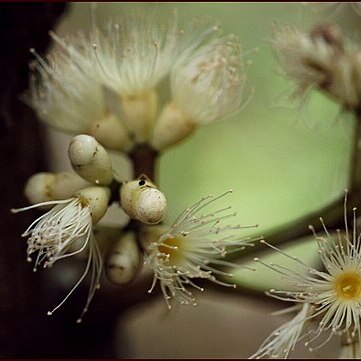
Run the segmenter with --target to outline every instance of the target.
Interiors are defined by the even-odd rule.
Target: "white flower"
[[[63,38],[50,33],[57,46],[44,60],[33,50],[36,60],[32,65],[33,69],[27,101],[37,112],[40,118],[48,124],[68,133],[85,133],[93,136],[103,145],[108,148],[130,152],[136,144],[149,143],[158,150],[188,135],[196,125],[216,121],[240,108],[245,80],[245,73],[240,44],[234,35],[220,36],[218,26],[206,24],[197,25],[193,18],[183,30],[178,23],[176,11],[166,14],[161,19],[155,10],[145,14],[128,9],[102,27],[94,26],[92,32]],[[159,85],[166,76],[170,83],[171,92],[164,98]],[[167,102],[162,110],[159,100]]]
[[[223,266],[234,266],[234,264],[218,259],[227,255],[226,247],[235,246],[231,249],[242,249],[246,246],[251,245],[252,239],[241,239],[233,234],[233,231],[246,227],[226,225],[221,227],[221,221],[235,215],[227,213],[230,207],[224,208],[211,213],[205,214],[200,213],[203,209],[230,192],[230,191],[214,198],[210,196],[203,198],[192,206],[181,213],[169,230],[160,237],[157,241],[150,244],[149,253],[145,262],[150,266],[154,273],[153,283],[149,291],[151,293],[158,280],[167,305],[172,308],[168,300],[172,298],[179,303],[196,305],[192,292],[186,287],[190,286],[202,291],[202,289],[193,282],[193,278],[203,278],[224,286],[236,287],[234,284],[229,284],[216,279],[216,275],[231,277],[229,273],[223,272],[211,266],[211,264]]]
[[[341,359],[360,359],[361,357],[361,349],[360,344],[359,342],[347,343],[347,340],[345,344],[341,346],[341,350],[339,355],[338,358]]]
[[[242,50],[238,39],[233,35],[229,35],[213,39],[203,44],[197,48],[192,52],[185,52],[172,70],[171,79],[171,89],[174,103],[185,113],[190,120],[197,124],[203,124],[213,122],[222,118],[237,110],[241,104],[246,77],[244,67]]]
[[[310,34],[305,33],[290,26],[286,26],[275,28],[272,41],[273,48],[277,51],[281,65],[282,70],[286,76],[293,80],[297,86],[297,90],[296,94],[303,95],[313,88],[318,88],[324,91],[334,99],[339,102],[344,106],[354,108],[358,106],[360,102],[361,76],[360,68],[361,62],[361,54],[360,50],[357,46],[350,44],[346,47],[345,40],[337,26],[331,25],[324,25],[315,28]]]
[[[307,322],[308,331],[298,335],[299,339],[307,337],[305,344],[311,351],[320,348],[335,335],[342,335],[349,344],[361,341],[361,325],[361,248],[360,235],[357,235],[356,222],[356,208],[353,209],[353,228],[351,233],[348,228],[346,205],[346,196],[345,199],[345,233],[338,231],[336,236],[329,233],[321,218],[321,222],[324,227],[325,235],[319,236],[314,233],[319,247],[319,254],[326,271],[319,271],[307,265],[298,258],[293,257],[262,240],[266,244],[291,259],[297,264],[302,266],[307,273],[303,273],[280,265],[264,263],[257,258],[255,260],[260,262],[269,268],[283,275],[285,279],[290,280],[290,290],[270,290],[270,295],[275,298],[286,301],[293,301],[298,303],[312,305],[312,311],[310,315],[305,314],[303,320],[299,319],[299,322]],[[273,352],[278,353],[283,350],[273,350],[274,339],[270,337],[268,343],[263,345],[256,355],[271,356]],[[281,341],[279,336],[277,342],[283,341],[281,344],[284,349],[291,350],[296,342],[295,338],[289,339],[289,335],[285,334],[285,338]],[[325,340],[314,346],[315,341],[322,335],[327,335]],[[297,318],[301,317],[301,312]]]
[[[87,35],[81,33],[64,39],[51,32],[57,47],[44,61],[33,49],[37,61],[32,65],[35,71],[32,77],[27,101],[38,113],[41,119],[50,125],[69,133],[87,133],[95,136],[100,132],[99,128],[106,120],[105,140],[97,138],[104,146],[116,149],[127,150],[130,146],[128,136],[143,142],[157,109],[157,96],[153,89],[169,71],[179,52],[178,45],[177,20],[175,14],[165,22],[161,22],[155,11],[145,14],[129,11],[114,22],[110,22],[103,28],[96,27]]]
[[[60,48],[49,53],[46,59],[42,59],[32,48],[32,51],[38,60],[31,65],[33,72],[30,79],[30,91],[27,95],[27,100],[32,107],[36,110],[40,118],[48,124],[60,130],[71,133],[85,132],[89,129],[92,122],[104,118],[107,109],[101,83],[96,78],[93,73],[87,71],[89,67],[75,61],[66,49]]]
[[[257,352],[250,357],[251,359],[264,357],[269,358],[287,358],[289,354],[294,348],[302,333],[307,317],[309,313],[310,305],[306,303],[302,305],[300,311],[299,308],[301,307],[297,307],[299,311],[296,316],[288,322],[278,328],[271,334],[267,338],[262,344]],[[296,307],[290,307],[292,308],[285,310],[288,312],[294,311]]]
[[[59,260],[73,256],[84,251],[88,253],[88,257],[85,270],[78,281],[66,296],[53,310],[48,312],[49,316],[62,305],[82,282],[91,269],[91,283],[86,304],[80,317],[76,322],[81,322],[82,317],[87,310],[97,288],[99,288],[99,284],[102,268],[102,258],[95,238],[92,231],[93,224],[97,222],[104,214],[107,208],[108,192],[104,188],[96,187],[89,187],[77,192],[75,196],[67,200],[49,201],[18,209],[13,209],[12,212],[15,213],[35,208],[49,205],[53,205],[54,207],[34,221],[21,236],[28,237],[27,260],[31,263],[33,254],[36,254],[34,272],[42,263],[44,268],[50,267]]]
[[[105,31],[95,28],[86,39],[79,38],[79,44],[85,51],[79,54],[82,58],[90,57],[94,67],[103,81],[120,94],[132,96],[142,94],[154,88],[169,71],[179,52],[178,22],[176,12],[170,13],[165,21],[160,19],[156,11],[150,11],[145,13],[128,10],[113,22],[109,22]],[[72,51],[76,51],[77,44],[73,44]]]
[[[218,121],[240,109],[242,102],[246,77],[246,73],[241,46],[238,39],[235,35],[219,36],[217,25],[204,30],[194,29],[194,37],[183,38],[183,52],[173,67],[170,76],[171,98],[162,110],[154,127],[151,139],[151,144],[154,149],[161,150],[182,140],[194,131],[197,126]]]

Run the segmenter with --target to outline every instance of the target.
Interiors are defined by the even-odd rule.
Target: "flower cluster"
[[[36,60],[32,64],[33,71],[27,101],[37,112],[40,118],[48,124],[68,133],[85,133],[93,136],[106,148],[130,152],[137,144],[146,143],[159,150],[175,143],[187,136],[197,125],[216,121],[237,110],[241,104],[245,81],[245,74],[241,47],[235,35],[221,36],[217,26],[189,26],[184,29],[180,27],[176,12],[169,14],[167,21],[162,21],[154,11],[146,15],[130,11],[116,21],[111,21],[103,28],[95,27],[88,36],[82,33],[64,39],[51,32],[51,35],[57,46],[44,60],[33,50]],[[158,90],[160,82],[167,76],[170,81],[170,94],[162,109]]]
[[[167,199],[152,179],[155,159],[160,152],[186,138],[200,125],[216,122],[239,110],[243,100],[246,75],[241,46],[236,35],[221,35],[218,26],[208,25],[181,27],[175,11],[163,21],[155,11],[145,14],[128,12],[116,20],[109,21],[103,28],[95,26],[89,34],[82,33],[63,38],[51,32],[55,47],[44,59],[32,48],[35,59],[31,65],[30,89],[25,99],[45,123],[74,136],[69,144],[68,155],[73,172],[34,174],[25,186],[25,194],[32,206],[12,210],[16,213],[35,208],[48,210],[29,226],[22,236],[27,238],[27,256],[29,263],[35,258],[34,272],[41,266],[48,268],[63,259],[78,255],[86,256],[85,270],[73,287],[49,315],[58,310],[90,273],[90,285],[85,306],[78,320],[80,323],[100,283],[103,265],[109,280],[115,284],[125,286],[136,278],[144,262],[152,271],[153,279],[148,292],[152,292],[158,283],[169,310],[173,301],[186,305],[196,305],[194,290],[203,291],[202,283],[205,279],[221,286],[235,287],[228,269],[236,265],[226,260],[227,255],[253,245],[255,239],[239,237],[238,230],[252,227],[222,223],[235,215],[229,207],[207,211],[217,200],[232,192],[203,198],[182,212],[169,228],[162,224],[166,216]],[[262,239],[262,243],[289,258],[306,272],[254,259],[283,276],[292,283],[287,291],[271,289],[268,293],[272,298],[297,303],[282,313],[297,312],[293,318],[270,335],[251,358],[272,357],[288,357],[299,340],[303,340],[310,350],[319,349],[335,335],[341,336],[343,356],[360,356],[361,334],[361,235],[357,235],[355,208],[353,212],[353,229],[349,231],[345,198],[345,230],[330,233],[321,219],[325,234],[319,237],[313,229],[324,270],[318,270],[309,266],[300,259],[289,255]],[[321,89],[345,107],[359,110],[361,103],[361,53],[359,47],[347,44],[337,26],[324,26],[315,27],[308,35],[292,27],[276,28],[272,44],[278,53],[285,74],[296,83],[298,94],[304,95],[314,88]],[[117,230],[109,246],[102,248],[99,239],[107,238],[106,228],[97,226],[113,202],[117,203],[128,217],[128,224]],[[127,153],[134,166],[134,178],[117,180],[108,149]]]
[[[187,304],[195,302],[191,292],[185,288],[187,284],[197,287],[192,278],[205,278],[222,285],[229,285],[215,276],[226,277],[231,275],[216,268],[233,266],[221,258],[226,255],[226,246],[238,250],[250,244],[252,240],[242,240],[231,233],[241,226],[220,226],[220,221],[231,216],[225,209],[205,215],[198,215],[199,211],[219,198],[204,198],[182,214],[170,229],[154,238],[142,249],[139,241],[142,225],[150,227],[159,224],[165,217],[167,205],[166,197],[146,174],[141,174],[143,169],[134,160],[138,151],[148,152],[154,158],[159,152],[185,138],[199,125],[217,121],[238,110],[242,102],[246,77],[241,46],[235,35],[221,35],[218,26],[206,24],[192,24],[182,29],[174,10],[164,22],[155,11],[146,14],[130,11],[100,27],[95,25],[89,34],[80,33],[64,38],[50,31],[55,46],[44,59],[32,48],[35,59],[31,64],[30,88],[24,99],[45,123],[62,131],[74,135],[69,144],[68,156],[74,172],[50,173],[39,173],[30,177],[25,187],[25,195],[33,205],[12,211],[16,212],[37,208],[49,210],[30,225],[23,235],[29,239],[27,253],[29,262],[36,254],[34,270],[42,263],[45,269],[62,259],[81,254],[87,257],[85,271],[66,297],[48,315],[59,309],[90,272],[90,286],[87,300],[79,322],[99,286],[104,254],[107,278],[115,284],[124,285],[135,279],[142,265],[143,253],[154,274],[153,289],[158,279],[168,306],[171,295],[179,302]],[[129,224],[117,232],[105,253],[97,240],[107,238],[106,226],[97,226],[112,202],[117,202],[130,219]],[[128,153],[138,174],[131,180],[117,180],[108,150]],[[165,79],[169,84],[169,92],[165,97],[162,91]]]

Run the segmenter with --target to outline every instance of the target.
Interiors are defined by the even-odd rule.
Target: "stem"
[[[350,177],[349,186],[350,190],[357,188],[361,183],[361,108],[355,109],[355,123],[354,136],[351,163],[350,170],[351,174]]]
[[[151,180],[155,180],[155,164],[158,154],[158,152],[150,147],[151,146],[144,144],[146,145],[140,145],[133,150],[129,155],[130,158],[133,164],[134,176],[137,177],[142,174],[147,175]]]
[[[319,220],[321,215],[329,231],[344,227],[344,196],[340,197],[340,198],[324,208],[312,213],[305,217],[282,226],[268,233],[264,237],[268,242],[274,245],[278,245],[284,243],[294,241],[306,236],[311,235],[311,233],[308,227],[311,223],[314,227],[316,232],[322,232],[323,228]],[[267,245],[258,242],[255,246],[242,251],[235,252],[227,256],[226,257],[227,261],[238,260],[242,259],[243,257],[261,249],[268,249]],[[347,207],[348,213],[351,217],[353,207],[361,207],[361,189],[348,193],[348,203]]]

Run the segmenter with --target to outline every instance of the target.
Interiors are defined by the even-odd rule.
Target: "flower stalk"
[[[355,110],[355,123],[354,127],[352,156],[351,160],[350,171],[350,177],[349,186],[350,190],[357,189],[361,186],[361,107]]]

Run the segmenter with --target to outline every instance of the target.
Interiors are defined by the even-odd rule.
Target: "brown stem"
[[[343,228],[344,226],[344,196],[333,202],[329,205],[300,219],[282,226],[264,235],[264,237],[270,244],[277,245],[284,243],[294,241],[306,236],[311,235],[311,233],[308,227],[312,224],[316,232],[320,232],[323,228],[319,219],[322,215],[324,222],[330,231],[334,229]],[[268,246],[258,242],[254,246],[242,251],[234,252],[226,257],[227,261],[234,260],[239,260],[253,252],[268,248]],[[352,213],[352,207],[361,207],[361,190],[357,189],[348,194],[347,210],[350,216]]]
[[[140,145],[133,150],[129,155],[130,158],[133,164],[134,173],[134,177],[138,177],[139,175],[144,174],[153,181],[155,180],[156,165],[156,161],[158,154],[158,152],[145,144],[146,145]]]
[[[349,186],[350,190],[357,188],[361,185],[361,108],[355,110],[355,124],[353,145],[350,170],[351,174],[350,177]]]

